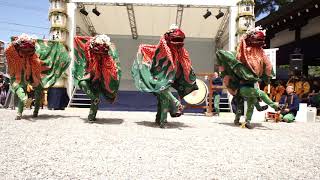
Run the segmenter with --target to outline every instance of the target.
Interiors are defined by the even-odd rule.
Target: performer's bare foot
[[[185,106],[181,104],[179,104],[178,107],[178,111],[175,113],[170,113],[171,117],[180,117],[183,113],[183,109],[184,111]]]
[[[160,122],[160,126],[159,124],[160,128],[165,128],[167,126],[165,126],[167,122]]]
[[[161,124],[159,119],[156,119],[155,122],[156,124],[160,125]],[[164,120],[164,123],[167,123],[167,120]]]
[[[88,118],[88,122],[91,123],[95,122],[96,120],[96,118],[91,115],[89,115]]]
[[[97,119],[88,119],[88,123],[94,123],[96,120]]]
[[[261,106],[261,108],[257,108],[258,111],[263,111],[267,109],[268,109],[268,105],[264,105],[266,106]]]
[[[248,129],[253,129],[254,128],[251,124],[250,122],[244,122],[241,127],[244,127],[242,128],[246,127]]]
[[[22,114],[20,114],[18,113],[15,119],[16,120],[21,120],[22,118]]]
[[[33,112],[33,117],[38,117],[38,112]]]
[[[240,126],[241,124],[239,119],[235,119],[234,122],[234,123],[236,126]]]

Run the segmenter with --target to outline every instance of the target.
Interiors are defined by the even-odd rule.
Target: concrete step
[[[86,100],[91,101],[91,99],[87,98],[80,98],[76,97],[71,99],[73,100],[71,101],[78,100]]]
[[[82,103],[70,103],[70,106],[90,106],[92,104]]]

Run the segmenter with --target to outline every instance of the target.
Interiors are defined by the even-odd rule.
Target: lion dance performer
[[[250,29],[241,37],[240,42],[237,49],[236,55],[231,52],[220,50],[216,52],[219,66],[221,66],[222,74],[224,76],[224,80],[225,84],[228,88],[229,92],[234,95],[237,101],[237,108],[236,117],[234,121],[235,125],[240,125],[239,121],[241,116],[244,103],[243,102],[245,98],[247,101],[246,122],[242,125],[250,129],[254,128],[250,123],[253,112],[255,106],[259,108],[259,103],[258,98],[262,100],[274,109],[278,110],[278,106],[269,98],[267,94],[255,86],[260,79],[264,80],[268,84],[270,83],[270,79],[272,78],[274,74],[272,69],[272,65],[270,61],[264,52],[263,48],[265,37],[265,32],[259,27]]]
[[[57,41],[53,41],[38,39],[32,37],[26,34],[23,34],[17,37],[13,37],[12,41],[5,51],[8,64],[9,72],[11,79],[11,90],[19,97],[18,110],[16,120],[21,120],[23,109],[27,102],[28,97],[27,96],[26,89],[28,84],[32,85],[32,86],[35,91],[35,108],[33,113],[33,117],[37,117],[39,111],[41,96],[43,89],[52,86],[65,70],[66,70],[70,63],[70,59],[67,51],[64,45]]]
[[[198,89],[195,81],[196,77],[192,68],[188,53],[184,46],[185,33],[175,25],[172,25],[169,31],[162,36],[158,45],[149,45],[143,44],[139,46],[137,57],[132,67],[132,75],[136,87],[143,92],[150,92],[157,96],[158,105],[157,106],[156,123],[162,128],[164,128],[167,121],[167,113],[169,112],[172,118],[181,116],[184,108],[180,101],[174,97],[169,88],[172,87],[176,89],[181,99],[182,98],[193,91]]]
[[[91,104],[90,111],[88,117],[88,121],[92,122],[96,120],[96,115],[98,110],[98,106],[100,101],[100,94],[104,96],[108,102],[113,103],[116,99],[120,81],[121,75],[119,56],[115,45],[110,42],[110,38],[106,35],[98,35],[94,37],[80,36],[75,37],[74,41],[75,43],[75,53],[76,59],[73,73],[75,82],[88,96],[91,100]]]

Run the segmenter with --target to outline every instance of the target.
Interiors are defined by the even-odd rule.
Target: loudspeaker
[[[307,110],[307,122],[316,122],[317,108],[315,107],[308,107]]]

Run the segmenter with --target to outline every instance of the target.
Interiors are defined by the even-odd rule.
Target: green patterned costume
[[[6,55],[8,63],[9,71],[11,78],[11,89],[19,98],[17,119],[21,119],[24,106],[26,105],[28,97],[27,96],[26,89],[28,84],[32,85],[35,92],[35,107],[33,116],[37,118],[40,104],[43,89],[52,86],[62,74],[66,70],[70,63],[70,59],[67,51],[65,47],[62,43],[55,41],[50,41],[38,39],[30,39],[27,35],[22,35],[17,38],[10,44],[6,50]]]
[[[152,93],[157,97],[158,102],[156,118],[156,122],[162,129],[167,121],[167,113],[169,112],[172,117],[179,117],[182,113],[183,107],[178,99],[174,97],[170,90],[170,86],[176,89],[181,99],[182,98],[198,88],[195,82],[196,77],[192,68],[188,53],[183,47],[184,33],[179,29],[173,29],[166,33],[164,37],[161,38],[158,45],[140,45],[137,55],[137,57],[132,66],[132,75],[135,85],[140,91]],[[178,42],[173,41],[175,37]]]
[[[262,100],[267,104],[273,108],[278,110],[278,106],[274,102],[270,100],[266,93],[262,91],[254,85],[261,79],[265,81],[268,84],[270,80],[273,76],[272,66],[269,60],[261,47],[262,47],[264,40],[264,33],[254,28],[254,30],[246,34],[242,37],[241,41],[238,45],[237,54],[230,52],[221,50],[217,51],[216,56],[217,54],[218,65],[223,67],[222,76],[227,87],[236,100],[237,108],[236,116],[235,120],[235,124],[239,124],[240,117],[242,114],[244,102],[245,98],[247,100],[247,104],[246,121],[245,126],[250,129],[253,127],[250,124],[250,123],[254,108],[255,106],[259,111],[261,108],[259,104],[258,98]]]
[[[88,118],[89,122],[96,120],[96,115],[98,110],[98,106],[100,101],[100,94],[104,96],[108,102],[113,103],[116,99],[120,81],[121,75],[119,56],[116,47],[110,43],[110,38],[105,35],[100,35],[93,37],[88,37],[78,36],[74,38],[75,46],[75,56],[76,58],[74,66],[73,73],[75,84],[79,86],[88,96],[91,100],[91,105],[89,114]]]

